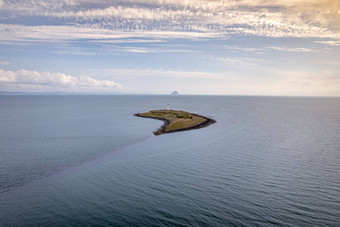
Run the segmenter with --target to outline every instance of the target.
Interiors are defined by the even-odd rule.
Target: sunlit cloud
[[[0,70],[0,88],[7,90],[19,90],[26,87],[30,91],[36,89],[40,91],[107,91],[105,92],[111,91],[112,92],[122,90],[123,86],[120,84],[110,80],[97,80],[91,77],[82,75],[82,76],[77,77],[61,73],[41,72],[26,70],[23,70],[16,71],[10,71]]]
[[[313,1],[300,0],[288,1],[284,0],[276,1],[259,0],[251,1],[247,0],[233,1],[220,0],[180,1],[171,0],[155,1],[140,0],[130,1],[98,1],[95,8],[87,8],[87,1],[72,1],[68,0],[58,1],[45,1],[34,0],[26,1],[6,2],[2,9],[4,18],[22,16],[38,16],[50,18],[60,18],[61,27],[66,25],[64,21],[76,27],[84,29],[92,29],[92,33],[99,33],[104,29],[121,32],[137,32],[144,31],[145,37],[151,37],[146,33],[159,32],[178,32],[179,38],[189,38],[194,35],[198,38],[205,38],[197,33],[218,34],[223,37],[228,37],[234,35],[276,37],[301,37],[340,38],[338,26],[340,21],[339,4],[338,0],[321,1],[311,0]],[[86,31],[83,35],[79,34],[79,38],[91,38]],[[56,33],[60,29],[50,26]],[[33,29],[21,27],[22,30]],[[81,6],[75,9],[74,5]]]
[[[318,43],[334,46],[340,46],[340,40],[334,41],[336,40],[332,40],[330,41],[316,41],[316,43]]]

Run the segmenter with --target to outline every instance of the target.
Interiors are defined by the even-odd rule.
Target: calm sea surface
[[[166,226],[170,225],[185,226],[268,226],[273,225],[296,226],[340,226],[340,98],[235,97],[231,96],[118,96],[0,96],[0,226],[89,226],[98,225],[134,226]],[[164,123],[156,120],[133,117],[134,113],[156,109],[165,108],[168,103],[174,108],[212,117],[218,122],[206,128],[158,136],[151,133]]]

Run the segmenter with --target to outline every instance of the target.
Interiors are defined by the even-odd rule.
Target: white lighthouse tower
[[[167,108],[165,109],[170,110],[170,106],[171,105],[167,104]]]

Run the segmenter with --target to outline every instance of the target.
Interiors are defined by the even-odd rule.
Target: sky
[[[0,91],[39,92],[51,92],[152,94],[169,94],[176,89],[181,94],[238,95],[301,96],[340,96],[340,0],[150,0],[0,0]]]

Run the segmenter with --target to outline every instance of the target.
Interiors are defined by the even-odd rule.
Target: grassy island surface
[[[152,110],[148,112],[142,113],[133,114],[136,116],[161,120],[164,122],[164,125],[153,133],[156,135],[160,135],[161,134],[174,132],[187,130],[200,128],[205,127],[211,124],[216,122],[215,120],[202,116],[179,110]]]

